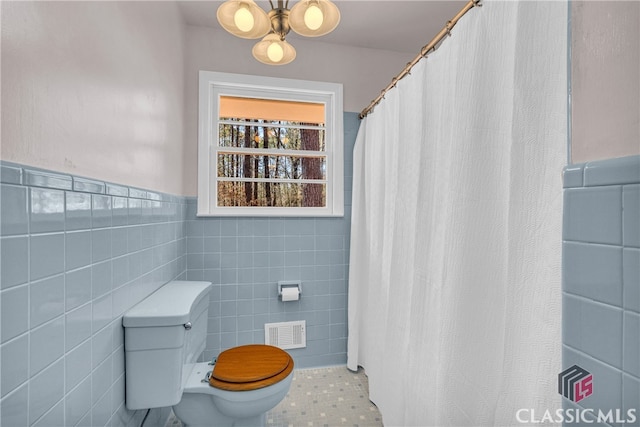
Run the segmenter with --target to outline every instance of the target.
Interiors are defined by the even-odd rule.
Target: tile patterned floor
[[[326,368],[304,369],[294,371],[294,376],[290,391],[283,401],[267,414],[267,427],[332,427],[337,426],[364,427],[383,426],[381,415],[375,405],[369,401],[368,392],[368,380],[362,369],[357,372],[349,371],[344,365]]]
[[[266,422],[266,427],[336,427],[340,426],[357,427],[379,427],[383,426],[381,415],[375,405],[369,401],[368,392],[368,380],[362,369],[357,372],[350,371],[344,366],[295,370],[290,391],[280,404],[267,413]],[[181,423],[172,415],[166,426],[181,427]]]

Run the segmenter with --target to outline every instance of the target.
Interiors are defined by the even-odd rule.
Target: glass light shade
[[[249,39],[255,39],[265,36],[271,29],[271,23],[267,13],[255,4],[254,0],[227,0],[217,9],[217,18],[219,23],[225,30],[238,37]]]
[[[296,52],[293,46],[284,40],[281,40],[277,34],[271,33],[264,37],[263,40],[255,44],[252,50],[253,56],[259,61],[268,65],[283,65],[292,62],[296,56]]]
[[[329,33],[336,28],[340,20],[340,14],[339,10],[335,4],[328,0],[301,0],[291,8],[289,16],[289,23],[291,28],[297,33],[304,36],[312,37],[321,36]]]

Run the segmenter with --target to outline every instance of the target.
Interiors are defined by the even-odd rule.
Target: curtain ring
[[[424,47],[421,51],[421,55],[423,59],[427,59],[430,53],[434,53],[436,49],[435,46],[436,45],[432,46],[428,49],[425,51],[424,52]],[[427,47],[426,45],[425,48]]]
[[[450,37],[451,35],[452,22],[450,21],[448,21],[445,28],[446,30],[447,36]]]

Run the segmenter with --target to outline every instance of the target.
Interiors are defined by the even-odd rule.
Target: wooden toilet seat
[[[236,347],[222,352],[218,357],[209,379],[209,384],[214,387],[225,390],[234,391],[245,391],[259,389],[276,383],[287,377],[293,369],[294,363],[290,355],[280,348],[267,345],[253,344]]]

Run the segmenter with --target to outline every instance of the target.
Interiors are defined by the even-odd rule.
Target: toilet
[[[288,393],[293,376],[294,362],[290,355],[279,348],[267,345],[253,344],[231,348],[220,353],[214,362],[196,362],[205,347],[207,329],[210,283],[197,281],[173,281],[166,284],[128,311],[123,317],[123,325],[125,329],[125,360],[126,408],[133,410],[170,406],[185,427],[224,426],[249,427],[265,425],[266,412],[276,406]]]

